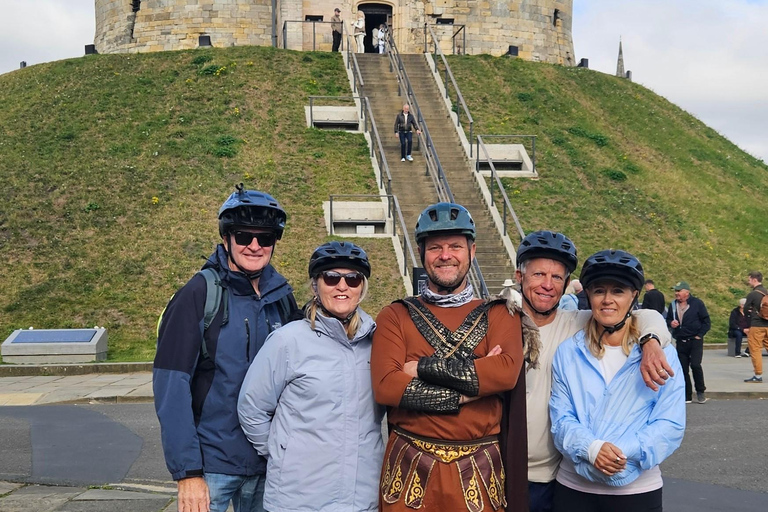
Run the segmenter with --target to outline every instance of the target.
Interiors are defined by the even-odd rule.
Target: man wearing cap
[[[523,512],[527,503],[525,431],[525,385],[521,370],[523,363],[521,315],[509,313],[504,300],[488,301],[476,299],[468,275],[476,249],[474,220],[465,208],[455,203],[439,203],[427,207],[419,217],[415,233],[421,259],[428,278],[415,297],[409,297],[385,307],[378,316],[371,357],[371,374],[376,401],[388,407],[388,419],[391,429],[381,474],[379,510],[383,512],[422,510],[429,512],[499,510]],[[507,411],[505,427],[502,431],[502,411]]]
[[[334,52],[338,52],[342,38],[343,23],[340,17],[340,10],[338,7],[334,9],[334,14],[331,18],[332,35],[333,39],[332,50]]]
[[[578,263],[576,247],[570,239],[561,233],[549,231],[536,231],[526,236],[518,247],[516,279],[520,284],[524,312],[538,327],[541,343],[537,366],[526,370],[528,463],[529,512],[552,512],[556,472],[562,457],[555,447],[551,432],[549,402],[552,386],[552,361],[559,345],[585,327],[592,311],[577,310],[570,311],[558,309],[558,305],[570,278]],[[674,373],[664,356],[661,346],[670,344],[669,333],[663,318],[656,311],[634,311],[644,353],[640,368],[645,384],[656,391]]]
[[[672,330],[672,335],[676,341],[677,352],[684,373],[686,388],[686,403],[692,403],[692,390],[689,369],[693,375],[694,384],[697,396],[697,402],[701,404],[706,403],[704,377],[701,364],[703,355],[703,338],[711,326],[710,318],[706,307],[702,301],[690,294],[690,285],[685,281],[680,281],[673,286],[675,300],[671,303],[667,313],[667,323]]]
[[[167,466],[178,487],[178,511],[183,512],[225,512],[231,500],[236,512],[262,512],[266,462],[251,446],[240,426],[237,410],[239,391],[251,362],[270,332],[291,320],[297,309],[290,285],[270,264],[276,243],[283,235],[287,214],[269,194],[253,190],[245,190],[241,184],[219,209],[219,233],[222,241],[200,271],[187,282],[171,299],[159,322],[157,350],[153,370],[153,386],[156,410],[161,428],[161,438]],[[217,313],[208,318],[213,305]]]

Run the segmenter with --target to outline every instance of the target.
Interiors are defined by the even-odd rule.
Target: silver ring
[[[617,457],[616,460],[617,463],[619,463],[621,459],[619,458],[621,457]]]

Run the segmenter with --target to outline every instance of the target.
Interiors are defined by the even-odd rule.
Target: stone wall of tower
[[[143,0],[138,11],[133,13],[131,0],[96,0],[96,30],[95,43],[97,51],[101,53],[130,52],[144,52],[196,48],[199,35],[210,35],[213,46],[222,47],[240,45],[272,45],[272,0]]]
[[[399,49],[402,53],[419,53],[424,49],[424,23],[431,25],[445,52],[453,51],[452,36],[461,24],[465,27],[455,40],[456,49],[459,53],[502,55],[512,46],[517,46],[519,58],[568,65],[574,65],[572,33],[573,0],[378,0],[275,0],[277,45],[299,50],[331,50],[331,31],[328,23],[335,7],[340,7],[347,32],[361,4],[376,3],[392,7],[392,32]],[[96,0],[96,48],[100,53],[172,50],[198,47],[198,35],[210,35],[213,46],[219,47],[237,45],[272,45],[272,0],[142,0],[140,9],[134,13],[131,0]],[[323,17],[324,24],[297,23],[309,15]],[[453,19],[453,25],[435,25],[438,19]]]

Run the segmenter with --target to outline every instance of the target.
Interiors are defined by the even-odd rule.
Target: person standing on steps
[[[356,43],[357,49],[357,53],[365,53],[364,39],[365,37],[365,15],[363,11],[358,11],[357,15],[357,19],[353,25],[353,32]]]
[[[340,16],[340,10],[338,7],[334,9],[334,15],[331,19],[332,35],[333,39],[332,50],[334,53],[339,51],[342,38],[343,22]]]
[[[415,130],[418,136],[421,132],[414,116],[409,113],[409,104],[404,104],[401,112],[397,115],[394,127],[395,134],[399,136],[401,151],[401,162],[407,161],[413,161],[411,153],[412,150],[413,130]]]

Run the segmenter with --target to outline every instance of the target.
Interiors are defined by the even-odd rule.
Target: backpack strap
[[[214,319],[217,315],[223,302],[224,309],[223,313],[222,326],[228,322],[228,310],[227,289],[222,286],[219,274],[212,268],[205,268],[198,272],[205,278],[206,284],[206,296],[204,308],[204,317],[203,334],[201,348],[201,352],[203,359],[208,359],[209,356],[205,338],[205,335]]]

